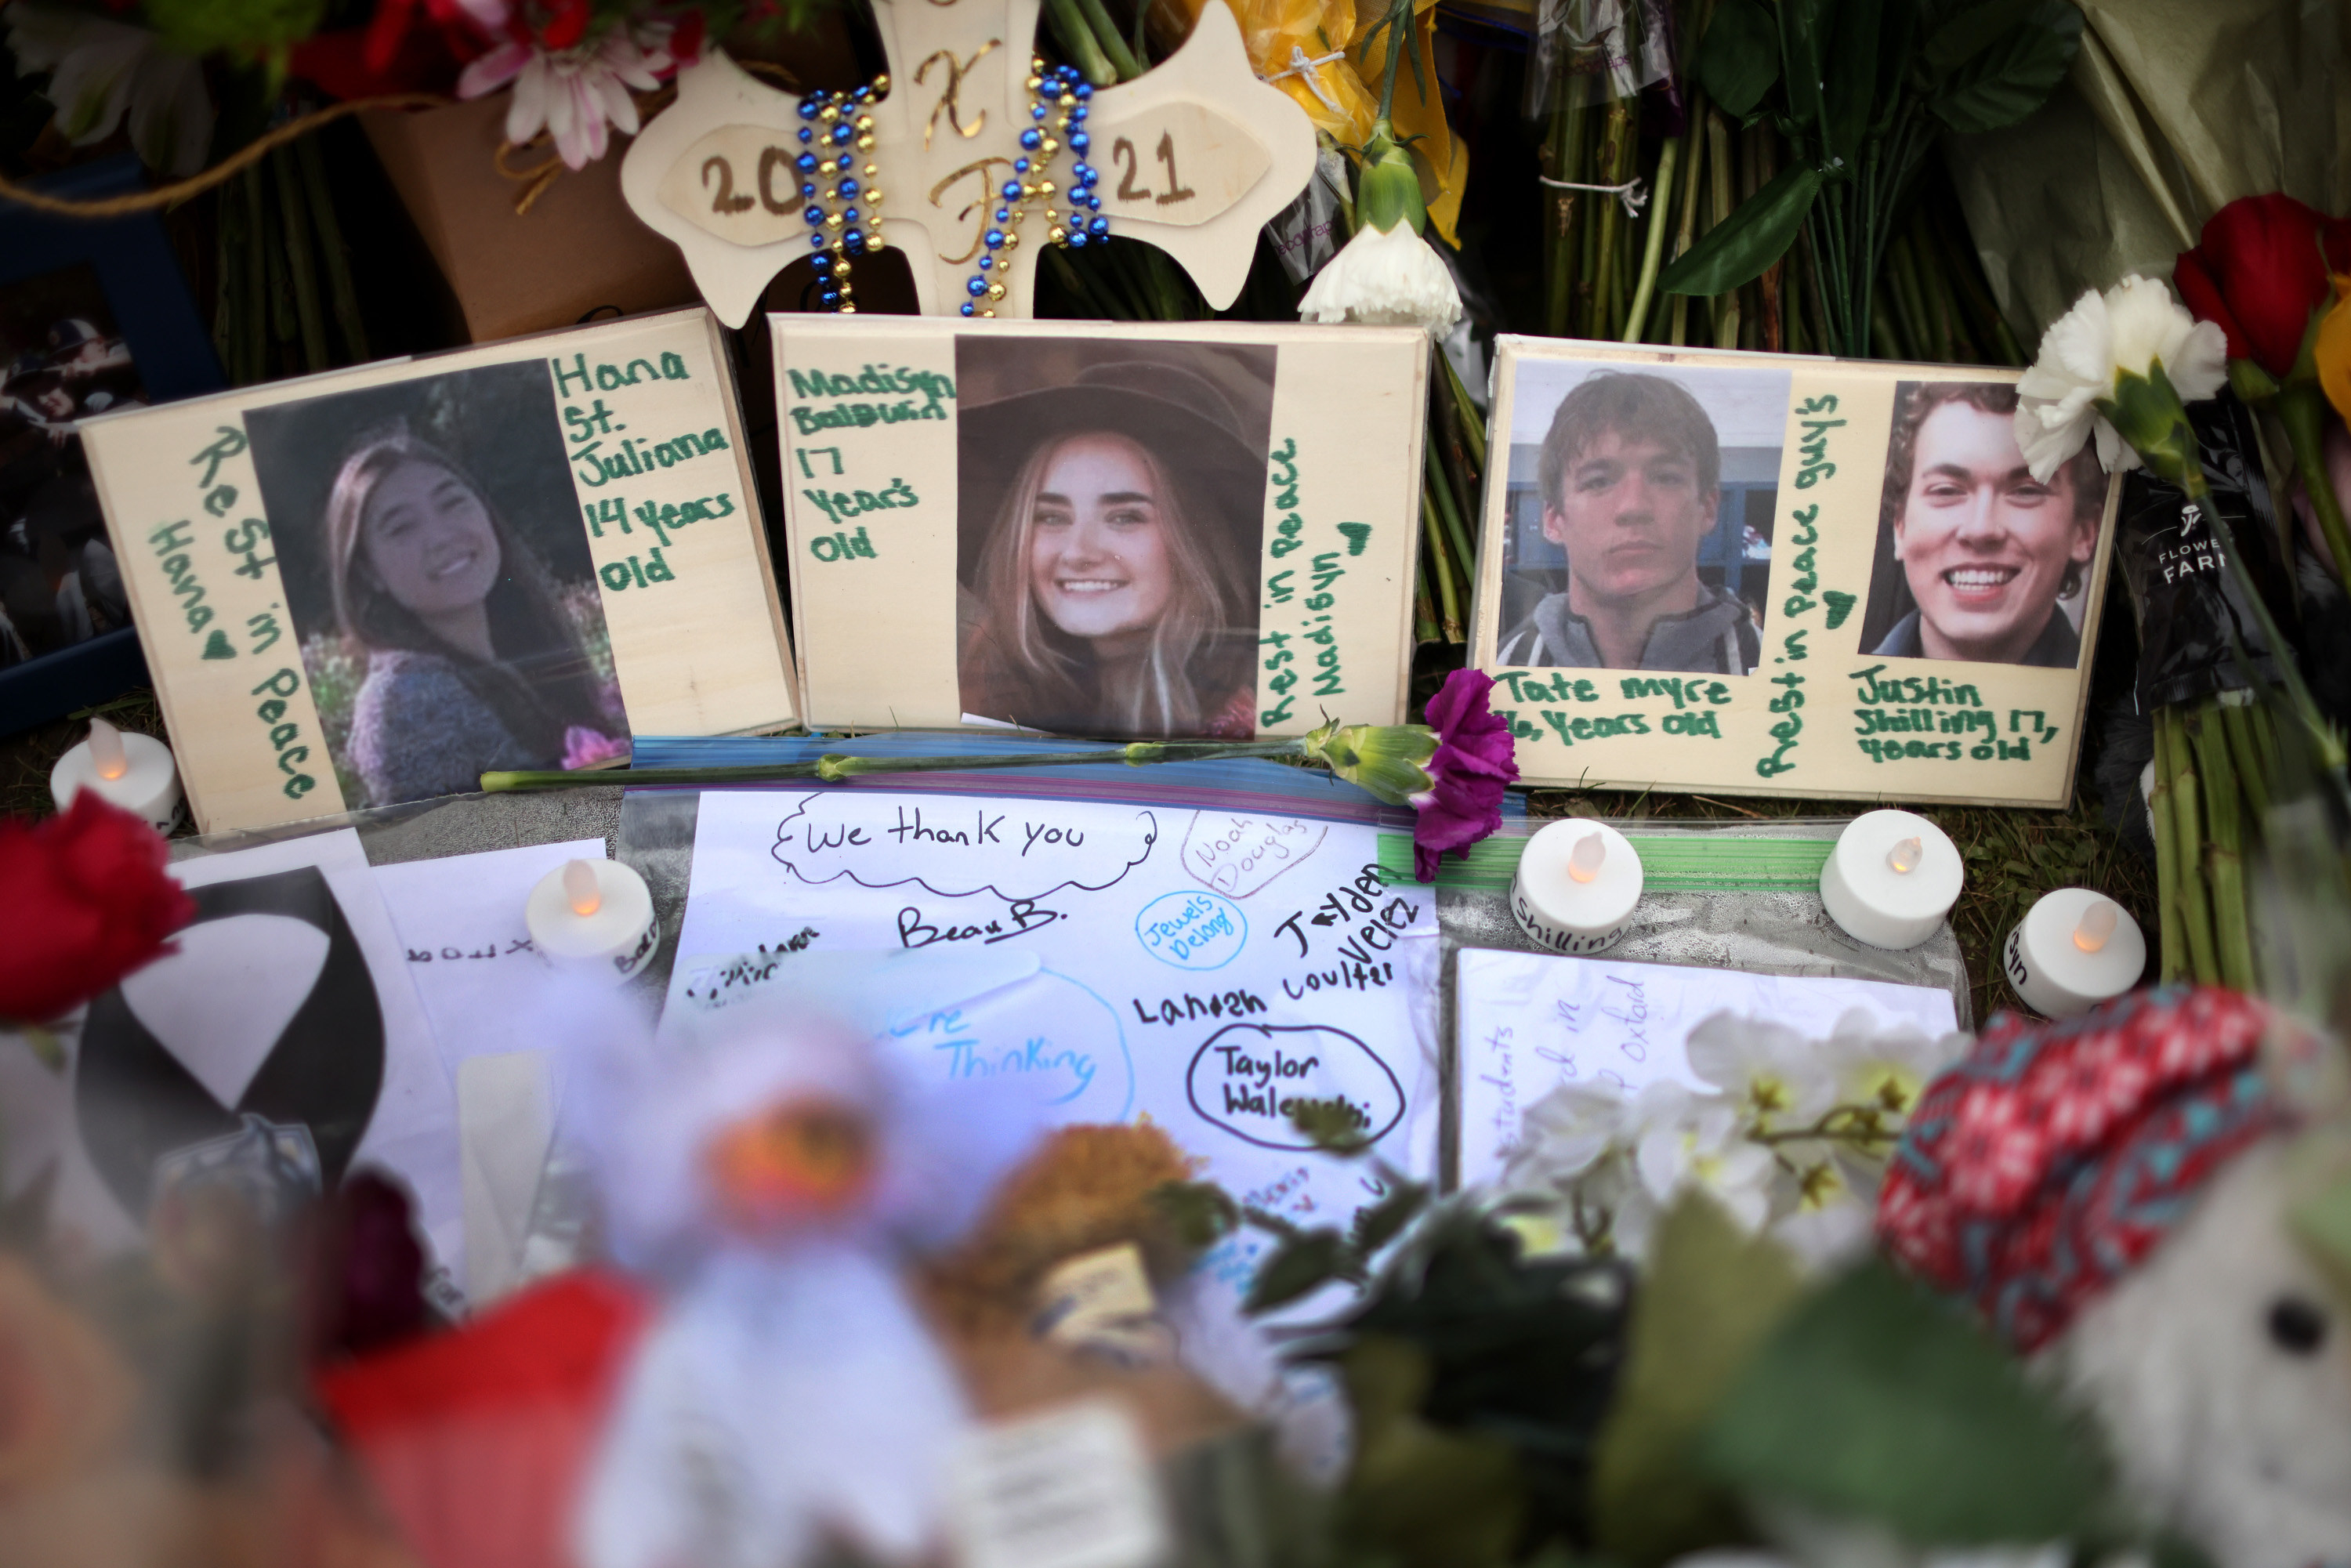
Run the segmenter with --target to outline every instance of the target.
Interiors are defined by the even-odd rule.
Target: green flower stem
[[[1664,237],[1671,216],[1677,168],[1681,151],[1679,139],[1664,142],[1653,182],[1653,193],[1638,279],[1621,341],[1635,344],[1643,340],[1655,286],[1662,261]]]
[[[2179,864],[2177,841],[2172,828],[2172,789],[2168,748],[2164,739],[2165,710],[2158,709],[2153,719],[2155,751],[2151,767],[2152,778],[2146,801],[2157,856],[2159,932],[2158,978],[2167,985],[2185,977],[2187,967],[2185,925],[2179,904]]]
[[[304,210],[307,204],[298,182],[298,172],[291,149],[282,146],[270,152],[266,159],[273,175],[285,224],[284,236],[289,263],[304,367],[310,373],[329,368],[329,352],[312,243],[313,224]]]
[[[1611,296],[1620,287],[1618,231],[1624,216],[1621,203],[1614,196],[1603,197],[1594,214],[1595,269],[1592,276],[1593,287],[1580,336],[1595,340],[1613,340],[1617,336]],[[1613,99],[1604,110],[1599,183],[1618,184],[1630,178],[1629,171],[1637,141],[1632,99]]]
[[[1115,68],[1107,57],[1075,0],[1044,0],[1049,22],[1057,42],[1091,86],[1100,89],[1114,85],[1119,78]]]
[[[2246,900],[2238,785],[2216,704],[2209,699],[2185,717],[2184,729],[2192,747],[2210,831],[2206,869],[2209,878],[2217,959],[2222,984],[2251,995],[2256,985]]]
[[[2325,463],[2323,440],[2327,405],[2320,388],[2314,381],[2296,380],[2281,387],[2273,405],[2288,434],[2297,472],[2319,521],[2338,580],[2351,586],[2351,532]]]
[[[1544,231],[1548,254],[1545,332],[1553,337],[1567,335],[1577,273],[1575,262],[1580,251],[1580,220],[1587,204],[1583,199],[1588,193],[1544,187],[1549,221]],[[1550,140],[1546,148],[1545,172],[1556,180],[1581,180],[1585,130],[1592,117],[1585,110],[1557,107],[1552,110]]]
[[[1105,750],[956,757],[858,757],[830,753],[810,763],[607,770],[535,770],[485,772],[480,780],[484,792],[619,786],[633,787],[731,784],[814,779],[829,782],[866,775],[932,772],[959,772],[994,768],[1119,763],[1140,767],[1155,763],[1305,755],[1302,737],[1254,742],[1140,742]]]
[[[1078,0],[1080,11],[1089,24],[1102,52],[1123,80],[1132,80],[1143,75],[1145,68],[1109,14],[1102,0]]]
[[[2223,693],[2217,706],[2223,735],[2256,831],[2268,819],[2272,800],[2271,779],[2254,735],[2252,705],[2231,699],[2236,696],[2252,696],[2252,693]]]
[[[1466,579],[1474,569],[1475,553],[1472,549],[1463,523],[1457,511],[1455,498],[1432,442],[1424,441],[1427,489],[1453,550],[1453,561]]]
[[[1470,460],[1477,470],[1482,473],[1487,462],[1483,413],[1479,410],[1448,356],[1439,351],[1436,357],[1447,382],[1456,412],[1458,428]]]
[[[1437,516],[1437,505],[1430,486],[1425,477],[1423,501],[1423,532],[1427,559],[1436,580],[1443,632],[1446,642],[1458,643],[1466,641],[1455,580],[1442,540],[1441,525]]]
[[[2219,984],[2220,971],[2202,866],[2202,818],[2201,797],[2181,716],[2177,708],[2158,709],[2158,743],[2164,747],[2172,781],[2172,823],[2178,880],[2174,890],[2186,936],[2189,976],[2200,985]]]
[[[348,363],[364,363],[371,359],[364,322],[349,265],[348,254],[331,197],[322,156],[314,135],[297,139],[293,146],[319,239],[335,319],[343,337]]]

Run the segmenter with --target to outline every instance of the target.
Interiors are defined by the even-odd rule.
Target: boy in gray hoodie
[[[1562,401],[1542,445],[1538,472],[1545,536],[1566,549],[1569,588],[1545,598],[1499,641],[1499,665],[1593,667],[1747,674],[1760,660],[1760,636],[1740,599],[1698,580],[1696,562],[1699,542],[1715,526],[1719,498],[1720,446],[1712,422],[1695,398],[1677,382],[1655,374],[1601,372],[1583,381]]]

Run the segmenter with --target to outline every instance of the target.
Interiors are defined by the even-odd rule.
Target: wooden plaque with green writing
[[[2015,371],[1973,367],[1866,364],[1797,356],[1632,349],[1506,337],[1499,341],[1470,651],[1513,726],[1522,779],[1537,784],[2063,807],[2070,799],[2112,533],[2114,490],[2090,451],[2043,483],[2027,472],[2014,435]]]
[[[696,308],[342,371],[106,417],[85,427],[89,460],[197,823],[207,831],[240,829],[471,790],[488,768],[599,767],[626,758],[632,734],[710,735],[775,730],[798,722],[796,680],[722,338],[709,312]]]
[[[1144,326],[796,315],[772,317],[795,619],[805,662],[809,721],[817,727],[1002,727],[1113,737],[1280,736],[1305,732],[1329,717],[1388,724],[1405,716],[1427,345],[1416,329],[1205,324]]]

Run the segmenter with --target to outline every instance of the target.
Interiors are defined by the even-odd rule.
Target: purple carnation
[[[1492,678],[1472,668],[1453,672],[1425,709],[1424,721],[1437,733],[1437,749],[1425,767],[1433,783],[1426,792],[1411,798],[1417,815],[1415,831],[1416,877],[1423,883],[1434,881],[1444,854],[1449,851],[1465,857],[1468,846],[1496,831],[1501,824],[1500,804],[1508,785],[1519,777],[1510,724],[1489,710]]]

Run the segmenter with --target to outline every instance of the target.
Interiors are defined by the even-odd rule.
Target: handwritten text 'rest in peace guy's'
[[[1757,775],[1769,780],[1799,766],[1791,757],[1802,732],[1805,675],[1785,666],[1807,660],[1808,623],[1821,607],[1817,562],[1819,502],[1795,508],[1790,516],[1795,526],[1789,541],[1797,550],[1791,563],[1794,574],[1781,607],[1781,621],[1800,622],[1783,632],[1781,647],[1771,662],[1782,669],[1768,679],[1782,690],[1766,705],[1775,718],[1769,731],[1774,748],[1754,763]],[[1794,483],[1799,490],[1810,489],[1835,475],[1836,465],[1829,457],[1829,432],[1846,423],[1843,418],[1829,418],[1839,407],[1834,393],[1806,399],[1795,411],[1800,420],[1800,466]]]

